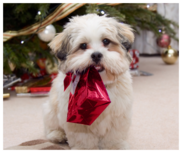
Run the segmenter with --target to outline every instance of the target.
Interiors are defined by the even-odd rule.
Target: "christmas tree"
[[[20,77],[25,70],[31,73],[39,73],[39,68],[36,63],[41,59],[49,59],[53,64],[55,60],[54,56],[47,45],[51,39],[44,33],[41,38],[40,33],[48,26],[47,23],[52,24],[55,28],[57,33],[59,33],[63,30],[63,26],[67,23],[72,16],[78,15],[82,15],[90,13],[95,13],[99,15],[103,15],[105,14],[110,17],[115,17],[120,21],[131,25],[135,32],[139,34],[138,28],[151,31],[157,36],[160,36],[159,29],[161,28],[165,28],[166,33],[172,38],[178,41],[178,38],[175,37],[175,32],[171,25],[176,28],[179,26],[174,22],[165,18],[156,12],[156,8],[155,6],[148,8],[146,4],[126,4],[128,3],[120,4],[114,4],[110,3],[106,4],[88,4],[84,3],[80,4],[79,3],[57,4],[42,4],[21,4],[8,4],[4,3],[3,5],[4,9],[3,28],[4,33],[3,38],[4,42],[3,47],[3,74],[9,74],[13,73]]]

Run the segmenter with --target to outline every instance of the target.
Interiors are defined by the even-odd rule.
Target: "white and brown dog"
[[[59,73],[57,77],[53,82],[52,88],[51,88],[49,100],[44,105],[44,118],[45,132],[47,139],[53,142],[62,142],[67,140],[71,149],[128,149],[128,144],[126,143],[126,139],[131,120],[132,94],[132,81],[129,69],[131,58],[127,52],[127,51],[134,39],[134,35],[130,26],[120,23],[113,18],[103,16],[99,16],[95,14],[90,14],[86,15],[73,17],[66,25],[64,31],[56,36],[50,43],[50,47],[57,55],[60,60]],[[70,86],[64,93],[63,81],[66,73],[71,71],[74,72],[79,71],[81,72],[93,64],[98,71],[105,85],[111,101],[111,103],[95,121],[90,126],[86,125],[71,123],[67,122],[68,103],[70,91]]]

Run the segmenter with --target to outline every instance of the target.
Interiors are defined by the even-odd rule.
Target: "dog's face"
[[[64,31],[56,36],[50,43],[49,45],[53,51],[57,54],[57,56],[60,60],[60,70],[64,73],[71,72],[77,72],[77,71],[81,72],[87,68],[92,65],[97,69],[101,76],[105,84],[110,83],[116,80],[117,76],[118,76],[128,70],[130,65],[131,59],[127,53],[127,51],[134,39],[134,35],[131,28],[128,25],[119,23],[114,19],[103,16],[99,16],[95,14],[91,14],[83,16],[78,16],[70,19],[70,21],[65,27]]]

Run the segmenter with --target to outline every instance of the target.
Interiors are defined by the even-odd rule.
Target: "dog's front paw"
[[[64,131],[57,130],[53,130],[55,131],[52,131],[46,135],[47,139],[51,141],[52,142],[56,143],[65,142],[67,139],[65,134]]]

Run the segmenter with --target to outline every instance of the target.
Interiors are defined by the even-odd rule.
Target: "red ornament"
[[[137,69],[139,66],[139,51],[135,49],[130,49],[129,52],[132,58],[132,61],[130,65],[130,69]]]
[[[64,81],[65,89],[70,83],[71,81],[71,89],[68,107],[67,122],[78,123],[80,124],[91,125],[99,116],[111,102],[105,87],[100,76],[98,72],[94,67],[90,67],[84,74],[71,75],[71,80],[70,77],[70,73],[67,74]]]
[[[46,59],[45,58],[41,58],[36,61],[38,62],[36,62],[40,69],[45,69],[45,63]]]
[[[162,37],[161,35],[157,40],[157,45],[160,47],[165,48],[169,46],[171,41],[171,39],[169,35],[164,33],[163,35],[162,33]]]

